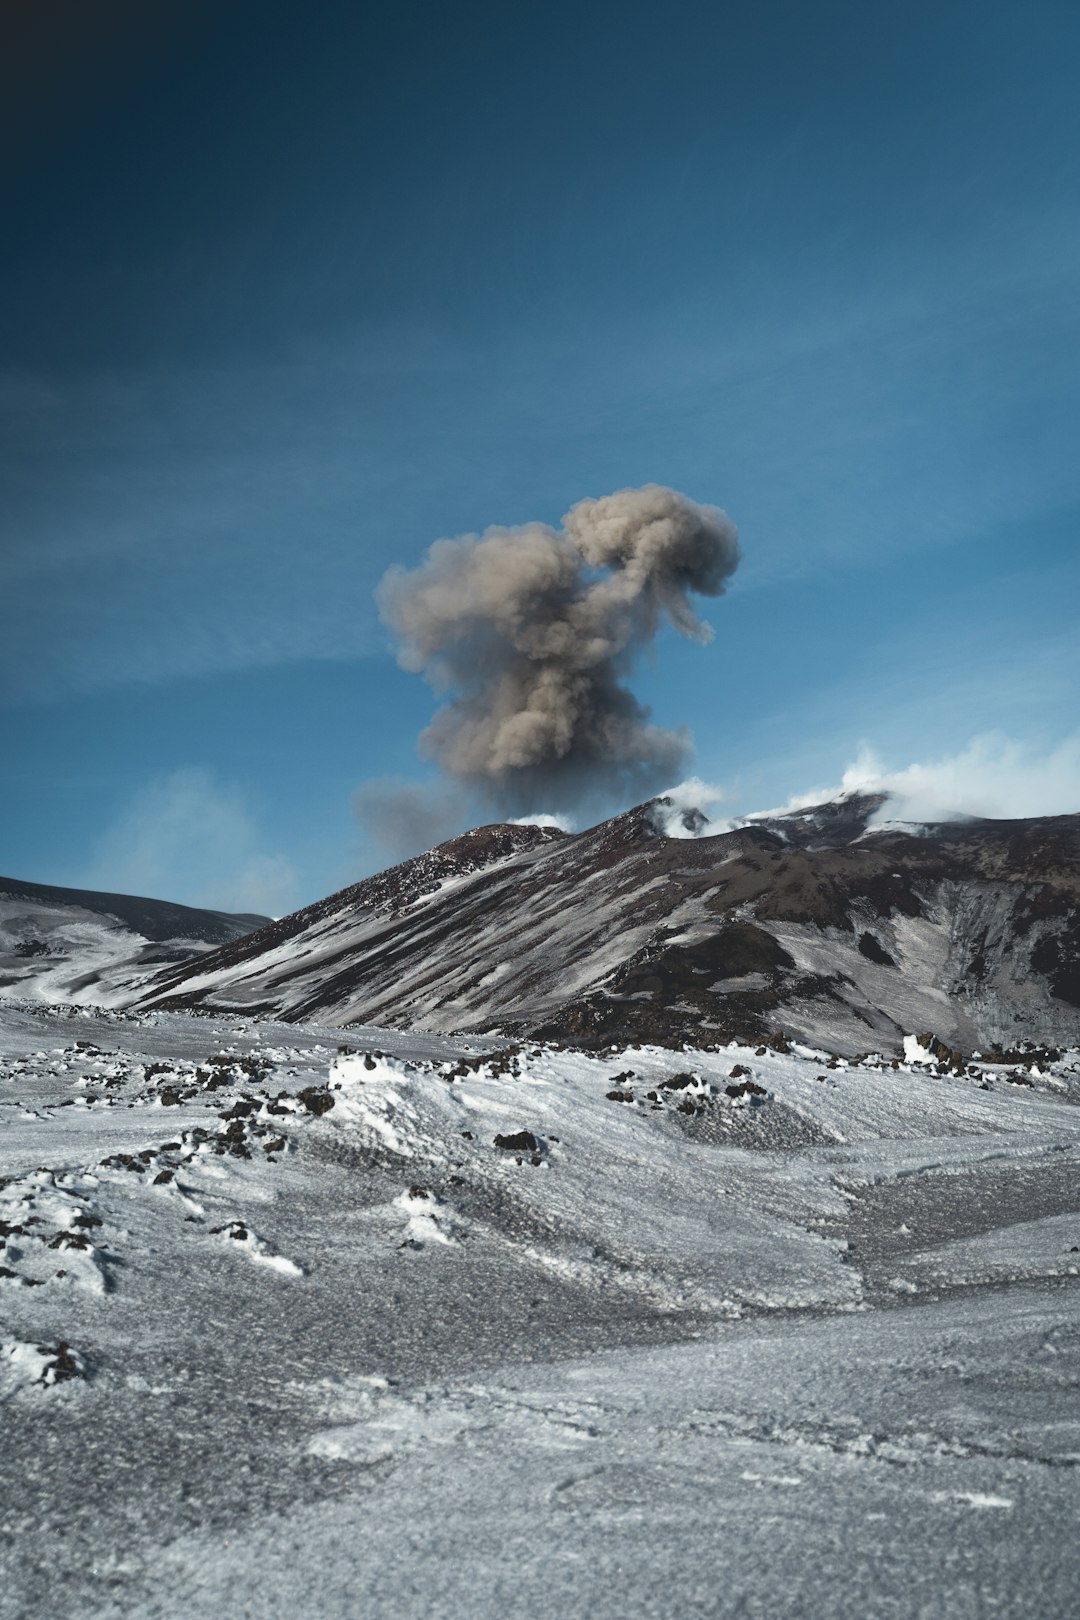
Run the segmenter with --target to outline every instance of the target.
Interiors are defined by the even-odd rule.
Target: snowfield
[[[1016,1052],[1004,1063],[942,1061],[911,1039],[903,1057],[847,1060],[785,1042],[674,1051],[651,1045],[590,1053],[500,1039],[8,1001],[0,1005],[0,1617],[104,1617],[695,1616],[1044,1616],[1076,1613],[1080,1571],[1080,1052]]]

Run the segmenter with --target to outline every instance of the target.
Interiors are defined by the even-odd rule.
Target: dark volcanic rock
[[[516,1133],[498,1134],[494,1137],[494,1146],[507,1152],[535,1154],[540,1150],[540,1143],[529,1130],[522,1130]]]

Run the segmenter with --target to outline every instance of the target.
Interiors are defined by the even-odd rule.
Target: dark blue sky
[[[995,730],[1011,741],[980,745],[985,768],[1044,784],[1047,809],[1080,788],[1076,701],[1078,667],[1080,14],[1074,4],[561,4],[206,3],[37,4],[4,10],[6,242],[0,273],[3,536],[0,563],[0,869],[46,882],[85,882],[278,911],[380,864],[350,816],[351,791],[374,776],[422,777],[414,742],[432,707],[423,683],[397,669],[371,591],[390,562],[415,563],[435,537],[560,514],[581,497],[656,480],[725,507],[740,526],[746,559],[727,598],[708,607],[717,638],[708,649],[666,640],[637,683],[660,723],[694,729],[698,770],[745,810],[836,780],[864,743],[891,769],[970,755],[971,738]]]

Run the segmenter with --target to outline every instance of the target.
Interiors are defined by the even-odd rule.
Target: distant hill
[[[147,898],[71,889],[0,877],[0,995],[59,1001],[111,1003],[127,1000],[152,969],[182,962],[264,925],[270,920],[261,916],[204,910]]]

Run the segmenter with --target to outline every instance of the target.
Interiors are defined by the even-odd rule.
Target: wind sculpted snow
[[[165,964],[178,964],[264,925],[269,919],[256,915],[234,915],[133,896],[68,889],[0,877],[0,994],[35,997],[45,1001],[108,1004],[124,1003],[153,971]]]
[[[170,1013],[125,1013],[10,1002],[0,1007],[0,1394],[3,1427],[1,1615],[162,1616],[630,1615],[1067,1613],[1080,1573],[1076,1537],[1080,1362],[1080,1052],[1043,1052],[956,1067],[911,1038],[902,1057],[835,1058],[806,1046],[628,1047],[589,1054],[552,1045]]]

